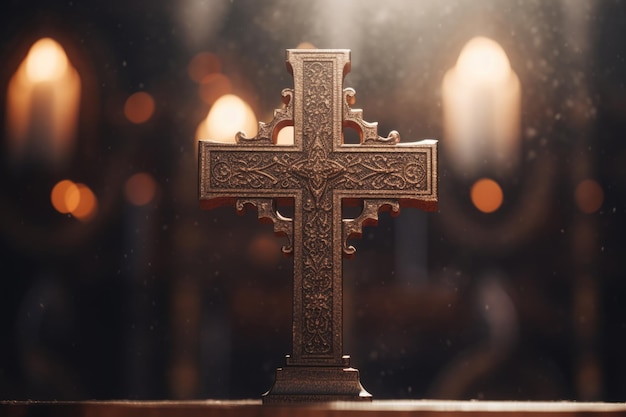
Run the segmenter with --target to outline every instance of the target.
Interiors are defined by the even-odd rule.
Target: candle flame
[[[26,74],[29,80],[33,82],[51,81],[60,79],[65,75],[68,70],[68,60],[64,50],[58,42],[50,38],[42,38],[34,44],[30,49],[26,59]]]
[[[507,56],[503,48],[496,42],[490,39],[483,37],[476,37],[469,41],[463,49],[456,63],[456,70],[466,77],[480,82],[497,83],[507,80],[511,72],[510,64]]]
[[[198,139],[208,139],[218,142],[234,143],[236,134],[241,131],[245,133],[247,137],[254,137],[257,133],[258,125],[256,117],[249,105],[236,95],[230,94],[226,94],[218,99],[212,107],[204,121],[199,126],[196,135]]]

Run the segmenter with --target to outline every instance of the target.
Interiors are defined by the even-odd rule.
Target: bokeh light
[[[475,207],[482,212],[487,213],[492,213],[499,209],[503,201],[503,192],[499,184],[494,180],[487,178],[481,178],[474,183],[471,189],[471,199]]]
[[[84,184],[78,183],[76,187],[78,191],[78,203],[75,209],[71,211],[72,215],[78,219],[82,221],[88,221],[92,219],[95,215],[97,211],[97,199],[95,195],[89,187]]]
[[[248,258],[254,263],[256,267],[269,268],[275,267],[276,263],[278,263],[281,257],[281,246],[279,238],[269,235],[260,235],[253,238],[250,242],[248,248]]]
[[[157,187],[156,181],[154,179],[150,174],[143,172],[132,175],[126,182],[124,190],[127,200],[132,204],[136,206],[143,206],[150,203],[154,198],[156,193]]]
[[[213,73],[207,75],[201,80],[199,88],[199,95],[202,101],[207,104],[212,105],[214,104],[216,100],[225,95],[231,93],[232,87],[230,79],[226,75],[219,73]]]
[[[63,214],[70,213],[76,218],[82,221],[87,221],[92,219],[96,215],[98,203],[96,196],[90,188],[84,184],[80,183],[75,183],[69,179],[65,179],[56,183],[51,192],[51,203],[56,210]]]
[[[149,120],[153,115],[155,108],[155,102],[151,95],[145,92],[137,92],[128,97],[124,106],[124,113],[128,120],[136,124],[140,124]]]
[[[255,114],[247,103],[237,96],[231,94],[227,94],[219,98],[212,107],[204,121],[200,123],[196,135],[197,139],[207,139],[218,142],[235,143],[235,135],[240,131],[245,133],[247,137],[252,137],[257,134],[258,124]]]
[[[574,195],[577,206],[584,213],[590,214],[599,210],[603,204],[604,198],[604,191],[597,181],[590,179],[585,179],[579,183],[576,187]]]
[[[199,84],[208,76],[212,74],[220,73],[221,69],[221,61],[215,54],[208,52],[202,52],[195,55],[190,62],[188,66],[188,74],[191,80]]]
[[[68,212],[73,213],[79,205],[81,196],[80,190],[76,184],[72,183],[67,189],[65,193],[65,204],[67,208]]]
[[[51,202],[54,208],[59,212],[65,214],[71,211],[66,202],[66,198],[71,187],[75,187],[75,184],[70,180],[65,179],[58,182],[53,188],[51,192]]]

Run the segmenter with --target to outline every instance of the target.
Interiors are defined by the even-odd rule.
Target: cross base
[[[271,389],[263,395],[263,404],[269,404],[319,402],[332,401],[371,401],[372,397],[361,384],[358,370],[350,367],[332,366],[300,366],[288,365],[277,369],[275,382]]]

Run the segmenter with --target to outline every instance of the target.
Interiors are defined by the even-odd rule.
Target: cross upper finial
[[[346,243],[349,238],[360,236],[362,224],[376,221],[379,209],[387,208],[397,213],[402,205],[434,210],[437,202],[436,140],[399,144],[399,134],[393,130],[386,138],[378,136],[377,125],[362,120],[362,111],[351,108],[355,93],[352,89],[343,89],[343,78],[350,68],[350,52],[346,50],[287,50],[287,66],[294,78],[294,88],[282,90],[285,108],[276,111],[270,124],[259,123],[259,134],[249,139],[242,133],[236,134],[237,143],[232,145],[199,141],[200,179],[199,189],[201,205],[206,208],[233,203],[240,211],[248,204],[258,207],[259,217],[273,220],[276,233],[287,236],[289,243],[282,251],[294,255],[293,352],[287,359],[287,366],[278,370],[275,384],[264,402],[282,401],[372,398],[360,386],[358,371],[349,367],[349,357],[343,355],[342,336],[342,257],[353,255],[355,250]],[[294,125],[294,145],[280,146],[274,144],[278,129],[289,125]],[[362,201],[363,212],[356,219],[342,219],[342,203]],[[278,198],[290,200],[294,206],[293,219],[284,218],[276,211],[275,202]],[[360,145],[343,144],[343,129],[347,127],[356,129],[361,137]]]

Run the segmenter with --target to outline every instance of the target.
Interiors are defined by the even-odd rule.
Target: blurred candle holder
[[[74,145],[78,122],[81,87],[80,76],[70,62],[62,46],[52,38],[42,38],[33,44],[28,53],[9,82],[7,97],[7,133],[12,160],[18,164],[26,160],[42,163],[56,167],[63,166],[71,155]]]
[[[446,73],[443,83],[442,90],[444,117],[444,133],[443,148],[450,160],[450,166],[459,174],[472,176],[479,173],[493,172],[497,175],[511,174],[519,163],[519,144],[521,89],[518,77],[511,68],[506,53],[498,43],[488,38],[477,37],[470,40],[461,51],[455,67]]]
[[[442,207],[440,219],[442,228],[450,239],[463,246],[479,246],[485,251],[502,252],[531,239],[534,232],[545,224],[550,196],[554,192],[555,167],[548,154],[540,154],[521,171],[521,85],[517,75],[511,68],[506,52],[496,41],[483,37],[474,37],[466,43],[460,53],[455,66],[445,74],[442,85],[442,99],[444,130],[442,155],[451,174],[440,185]],[[466,199],[458,198],[465,195]]]

